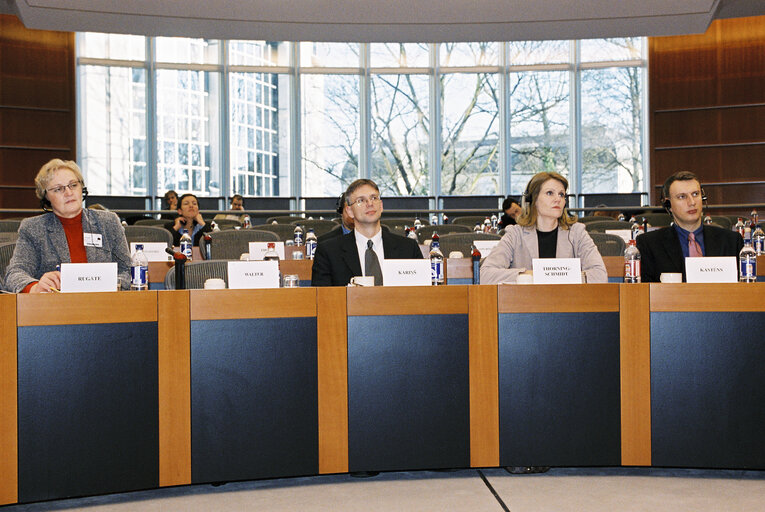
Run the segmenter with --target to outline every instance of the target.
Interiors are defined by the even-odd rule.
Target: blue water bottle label
[[[180,247],[180,251],[190,259],[191,259],[192,255],[192,244],[188,242],[181,242]]]
[[[311,240],[306,243],[306,257],[309,259],[313,259],[317,244],[316,240]]]
[[[431,264],[431,276],[433,284],[442,280],[443,270],[442,262],[432,261]]]
[[[133,285],[142,286],[147,284],[148,280],[148,266],[132,266],[131,269],[131,280]]]
[[[740,274],[742,278],[754,280],[756,279],[756,259],[740,259]]]
[[[759,254],[763,252],[765,252],[765,239],[755,239],[753,242],[753,247],[755,251]]]

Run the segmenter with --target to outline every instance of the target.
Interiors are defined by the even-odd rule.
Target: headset
[[[662,188],[662,192],[661,205],[667,213],[673,216],[671,206],[671,201],[669,197],[669,189],[674,181],[680,181],[696,180],[700,185],[701,198],[703,205],[703,209],[706,209],[707,205],[707,197],[699,179],[695,174],[687,171],[681,171],[674,174],[667,178]],[[683,172],[684,178],[681,180],[676,177]]]
[[[343,192],[339,197],[337,200],[336,205],[336,210],[339,215],[342,215],[344,210],[345,204],[345,192]]]
[[[47,212],[52,211],[52,205],[50,201],[47,197],[47,190],[44,190],[43,196],[40,200],[40,205],[43,211]],[[87,188],[83,183],[82,192],[82,199],[83,201],[87,198],[88,194]]]

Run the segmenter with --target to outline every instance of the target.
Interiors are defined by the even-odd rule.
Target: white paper
[[[534,284],[581,284],[582,280],[580,259],[576,258],[538,258],[532,260],[533,270],[533,278]]]
[[[60,265],[61,281],[61,292],[110,292],[117,291],[117,282],[118,266],[116,262],[111,262],[107,263],[63,263]]]
[[[474,240],[473,243],[480,252],[482,259],[488,257],[491,252],[498,244],[500,240]],[[464,257],[469,257],[472,255],[468,254]]]
[[[428,286],[432,285],[430,259],[384,259],[381,266],[384,286]]]
[[[283,241],[279,241],[277,242],[249,242],[249,254],[250,260],[257,261],[262,261],[270,243],[275,243],[275,248],[280,260],[285,260],[285,246]]]
[[[689,257],[685,258],[686,272],[686,282],[691,283],[734,283],[738,281],[738,273],[736,257],[731,256],[727,257]]]
[[[143,251],[149,262],[163,262],[172,261],[172,256],[168,254],[165,250],[168,246],[167,243],[161,242],[130,242],[130,254],[132,255],[135,251],[136,244],[141,244],[144,246]]]
[[[279,266],[277,261],[228,261],[228,289],[278,288],[280,287],[279,270]]]
[[[604,231],[607,234],[615,235],[621,237],[627,244],[631,238],[631,229],[608,229]]]

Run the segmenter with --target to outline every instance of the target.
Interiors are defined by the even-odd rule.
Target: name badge
[[[283,241],[279,241],[277,242],[249,242],[249,256],[250,260],[263,260],[268,248],[268,243],[275,243],[275,248],[280,260],[285,260],[285,247]]]
[[[384,286],[429,286],[432,284],[430,259],[384,259],[381,266]]]
[[[577,258],[539,258],[532,260],[533,270],[533,280],[534,284],[581,284],[582,280],[581,269],[581,261]]]
[[[481,254],[481,258],[484,258],[488,256],[494,248],[498,245],[500,240],[474,240],[473,243],[480,252]],[[467,257],[471,257],[468,253]]]
[[[136,244],[143,244],[143,251],[149,262],[163,262],[172,261],[172,256],[168,254],[165,250],[168,247],[166,243],[162,242],[130,242],[130,254],[132,255],[135,251]]]
[[[277,288],[280,288],[279,269],[278,261],[228,261],[228,273],[229,289]]]
[[[84,244],[87,248],[88,246],[92,247],[96,247],[101,248],[102,246],[102,235],[98,233],[84,233]]]
[[[728,257],[689,257],[685,258],[686,272],[686,281],[689,283],[734,283],[738,281],[738,271],[735,257],[732,256]]]
[[[107,263],[63,263],[60,265],[61,283],[61,292],[113,292],[117,290],[117,282],[118,266],[116,262],[111,262]]]

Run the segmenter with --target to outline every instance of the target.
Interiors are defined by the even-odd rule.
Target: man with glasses
[[[743,245],[743,239],[737,233],[715,226],[702,224],[704,202],[706,198],[696,175],[688,171],[680,171],[667,178],[662,189],[662,205],[673,218],[673,225],[654,231],[639,235],[636,239],[636,244],[641,254],[641,273],[643,282],[659,282],[661,273],[682,273],[685,281],[685,257],[720,256],[737,256]]]
[[[345,210],[348,216],[353,219],[354,230],[347,234],[322,241],[317,247],[312,270],[312,286],[346,286],[354,276],[375,276],[375,285],[382,285],[381,264],[386,259],[419,259],[423,257],[420,248],[415,241],[389,232],[381,228],[380,220],[383,209],[383,203],[377,185],[370,179],[359,179],[350,184],[345,193]]]

